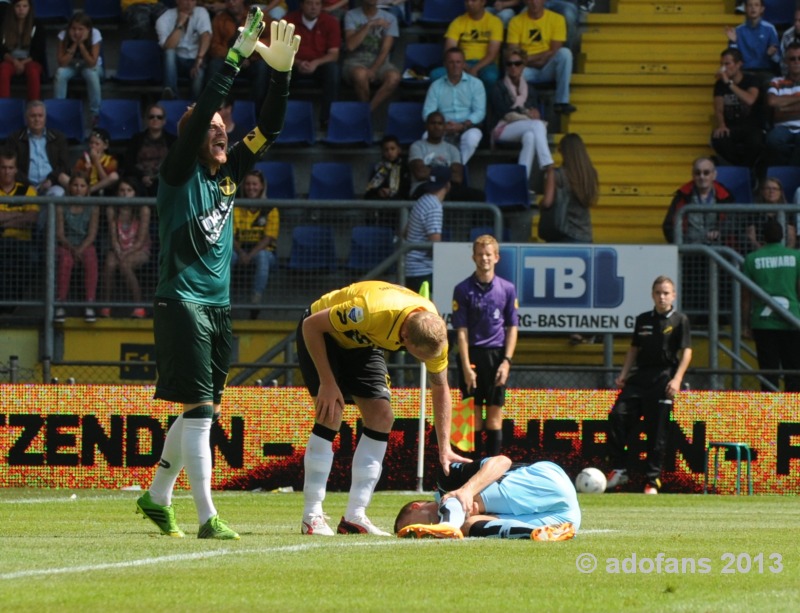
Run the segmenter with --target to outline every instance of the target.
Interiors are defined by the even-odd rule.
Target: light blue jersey
[[[549,461],[542,461],[533,464],[515,468],[507,472],[502,479],[490,485],[480,493],[487,514],[494,515],[501,519],[513,519],[522,523],[534,526],[552,525],[571,521],[577,531],[580,527],[581,515],[576,492],[571,480],[561,467]]]
[[[515,464],[501,478],[484,489],[480,494],[487,515],[492,515],[498,518],[486,523],[486,532],[497,532],[491,536],[498,538],[529,538],[531,528],[571,522],[577,533],[581,522],[581,513],[574,485],[564,470],[553,462],[541,461],[529,465]],[[437,499],[442,495],[459,487],[478,471],[485,459],[478,463],[467,464],[451,463],[449,476],[440,475]]]

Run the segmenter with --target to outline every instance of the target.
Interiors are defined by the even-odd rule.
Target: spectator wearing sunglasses
[[[573,54],[567,43],[567,24],[564,16],[545,8],[545,0],[527,0],[527,10],[514,17],[509,23],[506,38],[507,47],[522,49],[528,54],[523,77],[528,82],[537,83],[555,81],[556,85],[554,109],[556,113],[567,115],[577,110],[570,102],[570,88],[573,63]]]
[[[667,242],[675,243],[677,212],[686,207],[734,203],[735,199],[725,186],[716,181],[717,173],[714,161],[707,157],[699,157],[694,161],[692,169],[692,180],[679,188],[674,196],[663,222],[662,229]],[[730,222],[726,214],[709,211],[690,213],[682,215],[682,243],[689,244],[722,245],[732,240]],[[707,255],[701,254],[689,254],[683,258],[681,286],[683,298],[682,305],[685,310],[706,312],[708,308],[708,288],[709,284]],[[720,287],[722,301],[729,298],[729,286]]]
[[[137,178],[143,187],[143,196],[155,197],[158,185],[158,170],[175,138],[165,131],[166,119],[166,111],[157,103],[149,106],[144,116],[146,128],[131,139],[124,157],[126,166],[124,174]]]
[[[535,91],[522,77],[527,55],[521,49],[509,49],[505,55],[505,77],[500,81],[496,82],[491,92],[491,107],[497,122],[492,132],[492,141],[506,143],[520,142],[522,146],[517,163],[526,166],[527,176],[530,177],[535,157],[542,170],[554,163],[547,138],[547,126],[541,118]]]
[[[675,243],[675,219],[677,214],[684,206],[735,203],[734,197],[724,186],[716,181],[717,173],[715,163],[709,157],[701,157],[694,160],[692,172],[693,179],[679,188],[674,195],[663,224],[664,236],[669,243]],[[692,244],[720,244],[723,232],[724,214],[712,213],[685,214],[682,219],[683,235],[682,242]]]

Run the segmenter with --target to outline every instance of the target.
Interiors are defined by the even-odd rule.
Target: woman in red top
[[[27,100],[41,100],[41,77],[46,61],[46,42],[44,29],[36,20],[31,0],[12,0],[13,7],[11,11],[7,11],[2,26],[2,41],[0,48],[2,59],[0,66],[0,98],[10,98],[10,86],[12,77],[24,75],[27,83]]]

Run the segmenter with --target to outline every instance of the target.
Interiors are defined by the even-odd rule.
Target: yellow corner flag
[[[460,450],[466,452],[470,452],[475,450],[475,418],[474,397],[467,397],[462,400],[460,404],[453,408],[451,432],[451,444]]]

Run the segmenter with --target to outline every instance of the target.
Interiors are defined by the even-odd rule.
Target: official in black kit
[[[646,477],[645,494],[657,494],[661,486],[660,478],[667,439],[670,415],[674,397],[680,391],[683,379],[692,358],[690,324],[687,316],[673,309],[676,293],[673,281],[666,276],[658,276],[652,286],[654,309],[638,315],[635,322],[634,334],[621,371],[615,382],[622,389],[609,415],[609,431],[608,438],[609,458],[612,469],[608,476],[608,491],[628,483],[627,450],[633,443],[639,431],[639,422],[643,415],[647,442]]]

